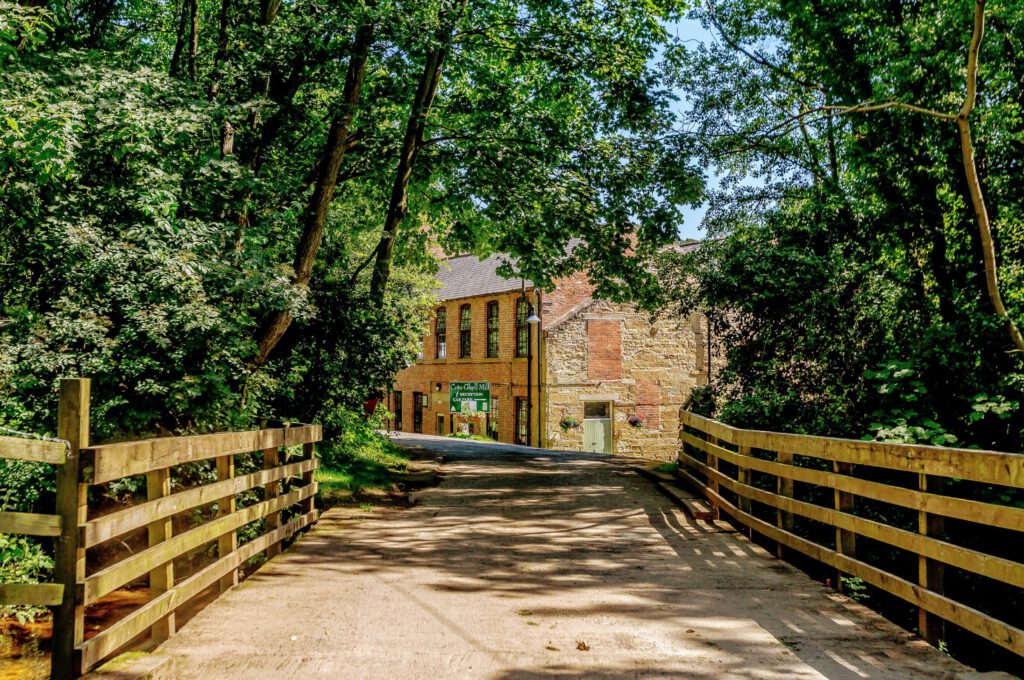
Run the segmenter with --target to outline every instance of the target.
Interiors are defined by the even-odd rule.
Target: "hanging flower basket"
[[[570,429],[578,428],[580,424],[578,420],[570,416],[565,416],[567,417],[562,418],[559,424],[564,433]]]
[[[627,421],[630,425],[636,428],[640,428],[644,426],[644,420],[643,416],[636,414],[632,414],[628,416]]]

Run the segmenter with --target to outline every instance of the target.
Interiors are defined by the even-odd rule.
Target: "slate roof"
[[[523,284],[520,278],[506,279],[497,273],[498,268],[506,259],[505,255],[495,254],[483,260],[474,255],[452,257],[442,262],[437,277],[442,284],[437,294],[440,300],[449,300],[481,295],[487,295],[520,290]],[[526,280],[526,288],[532,287],[532,281]]]
[[[496,254],[482,260],[474,255],[455,256],[442,261],[437,277],[441,284],[437,292],[438,300],[450,300],[482,295],[490,295],[519,290],[523,287],[523,280],[519,278],[507,279],[497,273],[498,267],[509,258],[505,255]],[[681,253],[695,252],[702,245],[702,241],[681,241],[667,247]],[[580,243],[580,239],[572,239],[567,247],[570,251]],[[529,280],[525,280],[525,288],[531,288],[534,284]]]

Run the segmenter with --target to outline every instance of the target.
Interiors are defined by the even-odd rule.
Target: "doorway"
[[[584,450],[588,452],[612,454],[612,404],[608,402],[584,402],[583,438]]]
[[[436,436],[443,436],[445,428],[445,416],[442,414],[437,414],[436,418],[435,431]]]

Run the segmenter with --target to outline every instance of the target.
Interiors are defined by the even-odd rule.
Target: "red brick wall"
[[[636,383],[636,414],[643,418],[645,427],[654,428],[660,428],[660,413],[662,401],[661,389],[658,382],[647,380],[641,380]]]
[[[578,305],[591,298],[594,288],[590,283],[585,273],[577,273],[557,281],[555,290],[545,294],[542,300],[543,318],[543,324],[546,329],[552,324],[557,322]]]
[[[587,358],[588,380],[617,380],[622,378],[622,356],[621,321],[617,320],[595,319],[587,319],[587,345],[588,353]]]
[[[514,396],[526,396],[526,358],[515,358],[515,302],[520,296],[519,290],[506,293],[439,302],[435,309],[443,306],[447,311],[447,359],[436,360],[435,315],[431,315],[428,332],[423,339],[424,359],[398,373],[394,390],[403,392],[403,431],[413,432],[413,391],[429,394],[431,404],[424,410],[423,429],[424,434],[434,434],[437,414],[445,417],[445,435],[450,430],[448,399],[449,381],[486,381],[491,383],[492,397],[498,397],[498,417],[499,442],[512,442],[514,426]],[[497,358],[486,358],[486,304],[494,301],[499,302],[499,353]],[[466,303],[472,306],[471,357],[459,359],[459,308]],[[534,363],[533,384],[536,420],[539,409],[537,390],[537,328],[532,333]],[[478,419],[476,430],[482,433],[484,419]],[[537,428],[535,419],[532,441],[537,442]],[[436,383],[441,383],[440,392],[434,389]],[[460,417],[456,415],[456,431]]]

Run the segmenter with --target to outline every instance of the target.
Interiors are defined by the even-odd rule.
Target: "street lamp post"
[[[526,320],[528,325],[527,362],[527,445],[531,445],[533,426],[532,375],[532,349],[533,345],[532,334],[533,328],[539,324],[540,320],[535,311],[534,305],[530,301],[528,308],[529,315]]]

